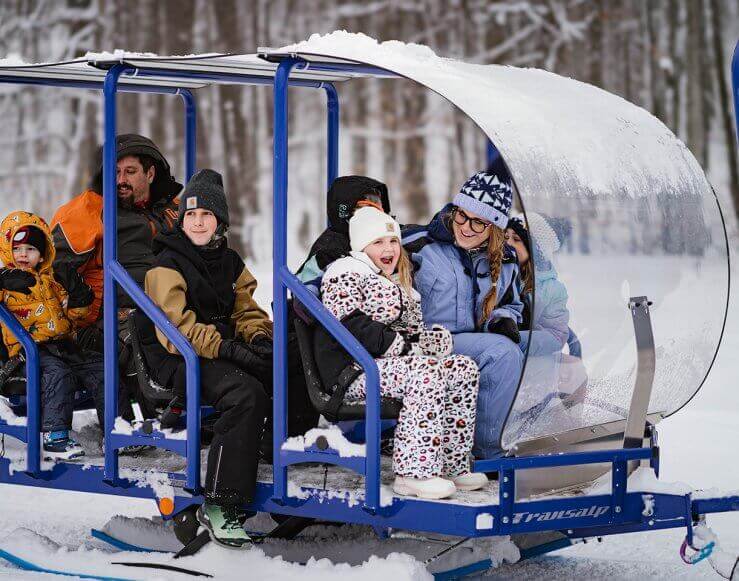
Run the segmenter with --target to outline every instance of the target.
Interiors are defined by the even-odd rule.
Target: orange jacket
[[[80,323],[81,327],[89,326],[100,318],[103,304],[103,224],[102,220],[103,198],[96,191],[88,189],[58,209],[51,222],[52,232],[57,252],[57,262],[66,262],[77,268],[84,280],[93,290],[95,297],[88,316]],[[163,227],[172,227],[177,221],[178,201],[171,196],[155,201],[149,209],[132,209],[118,208],[118,260],[139,285],[143,286],[145,274],[153,264],[154,256],[151,249],[153,238]],[[135,307],[126,293],[119,289],[119,308]]]
[[[34,339],[38,343],[70,335],[78,321],[82,320],[88,313],[89,307],[67,309],[67,294],[63,287],[53,278],[52,267],[55,256],[55,250],[49,228],[43,219],[31,213],[20,211],[12,213],[4,219],[0,227],[0,258],[5,266],[14,267],[12,248],[12,240],[17,230],[24,226],[35,226],[45,234],[47,242],[43,259],[35,271],[30,271],[37,279],[29,294],[4,290],[0,290],[0,298]],[[3,324],[2,336],[10,357],[17,355],[22,348],[15,336]]]

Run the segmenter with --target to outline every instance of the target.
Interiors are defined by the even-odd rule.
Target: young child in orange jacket
[[[71,338],[76,322],[86,317],[94,296],[92,291],[73,268],[54,272],[52,268],[55,250],[48,225],[40,216],[19,210],[7,216],[0,226],[0,258],[5,266],[0,271],[0,298],[39,345],[41,401],[41,428],[44,434],[43,445],[45,459],[73,459],[84,455],[82,447],[69,436],[72,425],[74,391],[81,383],[94,394],[98,403],[102,401],[103,366],[102,357],[86,352],[82,353]],[[2,338],[10,358],[6,366],[17,366],[23,361],[22,346],[6,326],[2,325]]]

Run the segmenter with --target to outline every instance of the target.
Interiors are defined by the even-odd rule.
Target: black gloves
[[[96,323],[86,327],[77,329],[75,338],[79,347],[84,350],[93,351],[98,353],[102,353],[104,349],[103,337],[103,333]]]
[[[248,344],[248,348],[262,359],[267,360],[271,362],[273,355],[273,341],[264,335],[258,335]]]
[[[271,369],[272,364],[271,359],[265,359],[258,355],[245,344],[239,341],[231,339],[225,339],[220,345],[218,357],[230,361],[246,371],[262,373]]]
[[[516,322],[510,318],[505,317],[496,320],[490,321],[487,328],[489,332],[502,335],[508,338],[512,341],[517,344],[520,342],[520,334]]]
[[[0,290],[6,290],[12,292],[20,292],[24,294],[31,294],[30,288],[36,284],[36,279],[33,274],[24,270],[15,268],[2,268],[0,271]]]
[[[94,299],[94,293],[90,287],[85,282],[77,270],[71,265],[67,263],[64,263],[54,266],[54,277],[64,288],[68,295],[68,308],[77,308],[90,306]]]
[[[186,407],[186,403],[184,399],[177,395],[168,405],[166,409],[162,413],[160,419],[160,424],[162,429],[169,429],[177,427],[180,418]]]

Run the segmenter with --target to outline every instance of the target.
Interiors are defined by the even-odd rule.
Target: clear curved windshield
[[[626,418],[636,378],[637,360],[634,326],[628,304],[630,297],[645,296],[653,303],[650,310],[655,343],[656,368],[649,410],[658,419],[677,411],[698,391],[712,363],[722,334],[728,298],[728,262],[725,229],[715,197],[707,183],[705,190],[686,194],[663,191],[649,192],[639,197],[593,192],[567,196],[528,192],[524,199],[529,228],[534,291],[529,294],[528,329],[529,352],[519,391],[504,432],[502,444],[506,450],[523,441]]]

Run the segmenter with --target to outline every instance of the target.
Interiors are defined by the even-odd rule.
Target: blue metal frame
[[[183,440],[168,440],[162,433],[146,434],[138,431],[131,435],[113,434],[117,412],[119,368],[118,363],[118,316],[116,284],[120,285],[140,308],[176,347],[185,360],[186,370],[186,383],[187,439],[184,443],[184,450],[187,461],[187,489],[196,494],[200,489],[200,369],[198,356],[190,343],[169,320],[160,308],[149,298],[117,260],[117,206],[116,183],[117,87],[121,74],[130,69],[126,64],[119,64],[112,67],[106,75],[103,91],[104,100],[103,195],[104,320],[105,400],[105,480],[113,485],[118,483],[118,449],[133,444],[146,444],[165,448],[183,454]],[[188,174],[195,171],[195,135],[196,117],[194,100],[189,92],[182,92],[186,105],[186,165]]]
[[[327,180],[329,184],[338,174],[339,99],[333,84],[290,79],[290,71],[308,66],[298,58],[281,59],[274,79],[242,75],[177,72],[171,75],[187,79],[224,80],[245,84],[274,84],[274,231],[273,266],[275,331],[274,382],[274,483],[259,483],[251,509],[284,514],[371,525],[378,530],[390,527],[467,536],[488,536],[560,529],[570,538],[685,526],[690,533],[693,520],[705,513],[739,510],[739,497],[693,499],[689,496],[653,493],[654,515],[645,515],[643,493],[629,493],[626,486],[628,461],[649,459],[653,468],[659,468],[655,433],[648,448],[485,460],[474,464],[477,471],[499,470],[501,481],[498,503],[475,506],[397,498],[388,506],[380,505],[380,413],[379,378],[376,363],[359,343],[296,278],[287,267],[288,141],[288,86],[323,88],[327,96]],[[175,493],[175,512],[202,501],[200,483],[200,423],[199,362],[193,348],[117,262],[115,171],[116,163],[116,92],[129,91],[181,94],[186,106],[186,175],[189,180],[196,167],[196,104],[190,91],[168,87],[125,87],[125,77],[133,68],[123,62],[110,68],[103,85],[105,106],[104,187],[105,395],[106,460],[104,468],[57,464],[49,471],[39,471],[40,454],[38,433],[38,356],[35,344],[5,307],[0,304],[0,319],[16,334],[28,353],[29,415],[25,435],[28,446],[28,473],[12,472],[9,460],[0,458],[0,482],[155,499],[154,490],[118,477],[117,450],[124,445],[147,443],[187,456],[187,475],[168,474],[171,484],[189,494]],[[286,437],[287,397],[286,356],[287,340],[287,290],[357,359],[367,375],[367,413],[364,425],[366,457],[342,458],[336,451],[311,448],[300,453],[281,449]],[[118,375],[116,285],[120,285],[180,351],[187,363],[187,440],[168,439],[164,433],[123,435],[113,434]],[[516,471],[605,462],[612,464],[612,489],[610,494],[525,501],[515,501]],[[287,495],[287,467],[298,462],[320,462],[347,467],[366,476],[364,503],[348,498],[326,498],[325,491],[308,488],[300,499]],[[0,75],[0,82],[100,89],[98,83],[9,78]],[[312,69],[378,73],[372,66],[338,64],[310,65]],[[736,52],[733,63],[734,97],[739,116],[739,57]],[[23,437],[23,430],[0,424],[0,432]],[[492,528],[478,528],[480,515],[492,517]],[[149,76],[163,73],[136,68],[136,75]]]
[[[737,42],[732,59],[732,82],[734,106],[735,118],[735,127],[738,143],[739,141],[739,42]]]
[[[40,407],[40,387],[39,354],[37,345],[31,336],[1,300],[0,303],[0,320],[13,334],[20,343],[25,351],[27,376],[26,393],[26,403],[27,415],[25,427],[8,425],[4,422],[0,422],[0,433],[8,435],[20,440],[27,444],[27,472],[31,475],[36,476],[40,469]]]
[[[284,59],[278,67],[274,79],[274,138],[273,184],[274,194],[273,252],[273,307],[274,311],[273,412],[273,462],[274,498],[281,503],[287,503],[287,468],[290,464],[320,461],[350,467],[365,476],[365,510],[374,513],[380,510],[380,409],[379,374],[375,361],[350,332],[308,291],[287,266],[288,119],[288,81],[291,70],[302,61],[296,59]],[[356,359],[366,374],[367,390],[365,434],[366,457],[348,462],[339,455],[311,452],[282,451],[282,446],[286,438],[287,396],[286,356],[288,323],[287,312],[287,292],[288,288],[308,310]],[[338,117],[338,110],[328,118]]]

